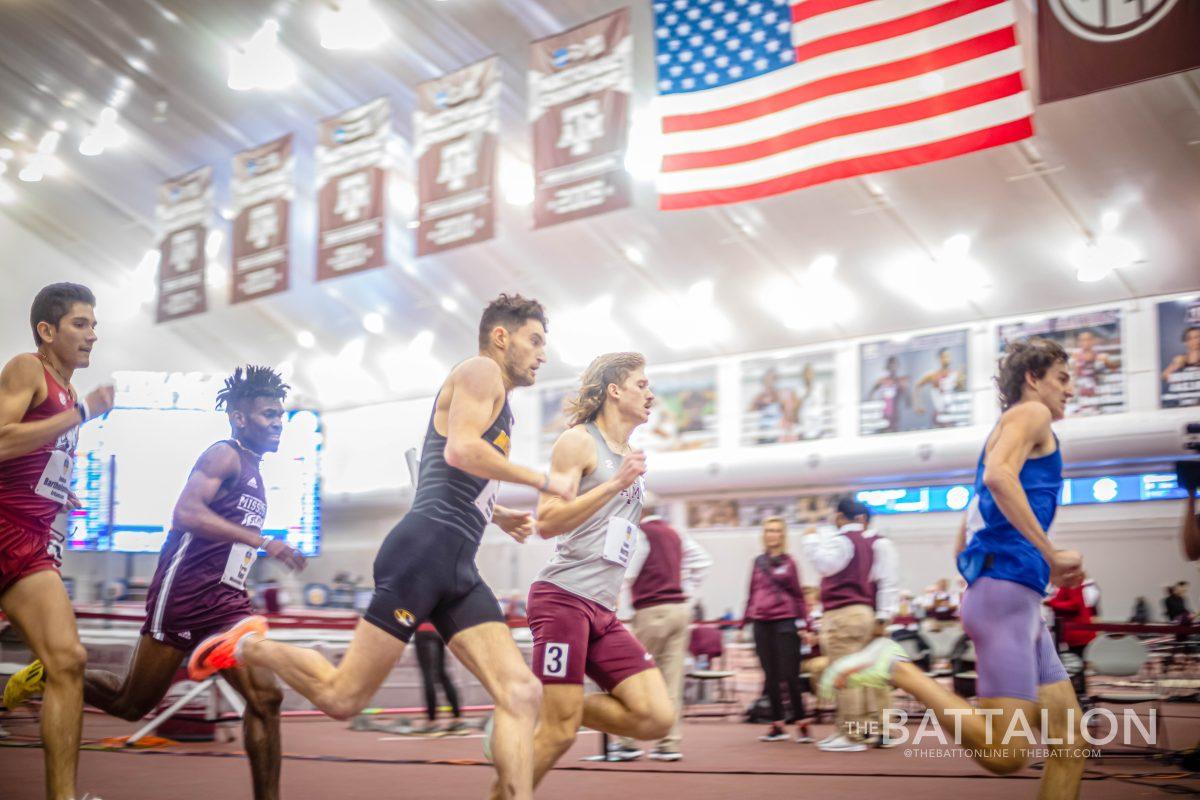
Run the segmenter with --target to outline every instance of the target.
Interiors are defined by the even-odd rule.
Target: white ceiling
[[[741,206],[669,213],[657,211],[652,183],[639,183],[634,209],[532,232],[529,209],[501,204],[495,241],[416,261],[409,240],[397,242],[391,267],[316,285],[312,281],[311,153],[317,119],[385,94],[392,99],[401,155],[407,151],[416,84],[496,51],[504,61],[502,148],[507,158],[528,159],[524,74],[528,43],[626,4],[604,0],[375,0],[393,32],[392,42],[370,55],[322,50],[315,29],[316,1],[23,0],[0,4],[0,145],[27,154],[56,120],[68,124],[59,152],[65,171],[32,185],[6,175],[18,198],[1,211],[77,263],[87,280],[125,290],[143,253],[153,245],[153,201],[160,181],[206,163],[217,169],[219,202],[228,201],[229,158],[242,149],[294,131],[300,153],[295,224],[302,236],[289,293],[231,308],[220,291],[210,291],[210,313],[155,327],[149,306],[119,327],[124,346],[112,369],[168,364],[175,370],[225,371],[237,361],[293,362],[310,400],[336,405],[418,395],[430,387],[396,374],[380,358],[425,329],[434,333],[433,356],[446,366],[472,352],[478,309],[499,291],[519,291],[544,300],[554,326],[569,327],[571,312],[605,293],[616,297],[612,319],[654,363],[819,342],[1200,288],[1200,73],[1185,74],[1037,108],[1035,140],[925,166],[822,186]],[[993,284],[972,303],[930,312],[893,287],[896,265],[936,253],[944,239],[963,233]],[[858,308],[833,325],[795,331],[764,310],[762,294],[774,279],[799,277],[824,252],[833,255]],[[231,91],[226,85],[227,47],[246,40],[269,14],[281,20],[281,40],[300,65],[297,85],[277,93]],[[651,304],[678,297],[701,278],[715,281],[715,305],[733,323],[726,339],[677,351],[665,346]],[[1099,230],[1106,211],[1118,212],[1117,233],[1137,246],[1142,262],[1096,283],[1078,283],[1066,256],[1070,248]],[[120,116],[130,142],[92,159],[77,154],[78,143],[103,106],[121,89],[128,95]],[[2,237],[3,271],[22,274],[22,285],[68,276],[61,260],[18,252]],[[653,81],[649,2],[632,0],[640,106],[648,102]],[[365,367],[330,393],[345,346],[364,336]],[[16,309],[0,341],[24,340],[27,294],[8,299]],[[1033,41],[1029,0],[1018,0],[1020,31],[1030,59]],[[385,314],[385,333],[366,336],[360,320],[370,310]],[[301,328],[315,332],[318,346],[305,352],[295,342]],[[552,361],[544,377],[566,377],[576,368]],[[607,349],[605,331],[596,330],[595,352]],[[644,256],[637,265],[622,254],[632,246]],[[458,301],[456,314],[441,309],[444,296]],[[408,158],[399,157],[397,169],[410,178]],[[165,119],[156,122],[156,104],[166,101]]]

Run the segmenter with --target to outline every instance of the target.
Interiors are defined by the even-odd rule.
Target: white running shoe
[[[869,747],[863,742],[854,740],[844,735],[840,735],[831,741],[819,743],[818,748],[825,752],[859,752],[866,751]]]

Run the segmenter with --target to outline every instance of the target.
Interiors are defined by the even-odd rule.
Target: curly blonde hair
[[[607,395],[607,387],[611,384],[621,385],[631,373],[639,369],[644,369],[646,362],[642,354],[634,352],[620,352],[601,355],[594,359],[582,375],[580,388],[577,394],[566,402],[566,412],[571,426],[593,421],[599,413]]]

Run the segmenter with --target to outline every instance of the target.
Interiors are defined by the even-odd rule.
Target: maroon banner
[[[633,83],[633,49],[629,10],[625,8],[557,35],[532,43],[529,83],[535,178],[534,226],[538,228],[630,206],[631,200],[631,179],[624,167]]]
[[[317,281],[383,266],[385,262],[386,200],[386,148],[391,129],[391,110],[387,98],[379,99],[320,122],[317,147],[318,231]]]
[[[234,159],[231,189],[234,212],[232,250],[232,272],[230,303],[239,303],[286,290],[289,285],[289,222],[293,188],[294,157],[293,136],[289,134],[266,144],[237,154]]]
[[[1200,0],[1038,0],[1039,97],[1043,103],[1082,95],[1181,71],[1200,67]]]
[[[414,149],[418,174],[418,218],[416,254],[422,256],[489,239],[494,235],[494,190],[499,121],[499,62],[495,56],[418,86],[417,108],[414,115]]]
[[[160,231],[160,260],[156,320],[160,323],[207,311],[207,296],[205,286],[205,247],[213,201],[212,168],[206,166],[164,183],[159,187],[156,216]]]

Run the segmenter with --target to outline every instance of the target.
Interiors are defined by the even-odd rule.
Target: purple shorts
[[[140,632],[186,653],[210,636],[227,630],[242,620],[257,613],[246,595],[224,602],[218,606],[198,609],[182,602],[173,602],[168,595],[152,590],[148,596],[146,619]]]
[[[603,691],[610,692],[628,677],[656,667],[653,658],[638,641],[617,619],[615,613],[597,603],[569,592],[549,582],[539,581],[531,586],[527,606],[527,614],[534,641],[532,668],[543,684],[583,684],[585,675],[593,680]]]
[[[974,644],[976,655],[976,696],[983,698],[1014,698],[1037,702],[1039,686],[1065,681],[1068,677],[1046,624],[1041,615],[1042,596],[1028,587],[1011,581],[981,576],[964,593],[961,606],[963,628]]]

